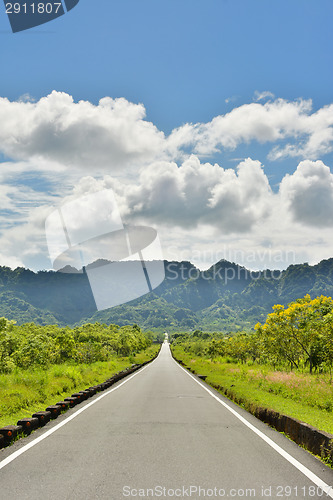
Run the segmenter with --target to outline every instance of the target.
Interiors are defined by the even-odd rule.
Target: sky
[[[81,0],[77,6],[60,18],[39,27],[13,34],[2,2],[0,10],[0,264],[12,267],[22,266],[35,270],[52,269],[45,233],[45,221],[54,209],[78,197],[104,189],[113,190],[123,224],[150,226],[158,231],[165,259],[189,260],[203,269],[223,258],[240,263],[251,269],[281,269],[300,262],[316,263],[333,255],[333,4],[331,0],[139,0]]]

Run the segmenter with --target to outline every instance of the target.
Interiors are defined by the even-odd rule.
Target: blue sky
[[[3,131],[0,135],[0,151],[3,210],[3,235],[0,265],[25,265],[35,269],[50,267],[40,225],[48,207],[71,195],[73,188],[82,193],[97,183],[116,190],[125,218],[158,226],[162,241],[172,239],[172,251],[166,249],[166,256],[191,259],[194,248],[198,251],[198,263],[217,260],[221,248],[251,252],[256,266],[260,266],[260,259],[254,255],[267,246],[275,252],[294,252],[294,258],[281,257],[284,262],[261,262],[270,267],[306,260],[313,262],[332,255],[330,235],[332,220],[324,215],[333,208],[332,156],[333,70],[333,3],[329,0],[251,0],[117,0],[80,0],[78,6],[61,18],[34,29],[15,34],[11,33],[4,6],[0,4],[0,50],[1,64],[0,97],[10,100],[12,105],[0,107]],[[123,98],[123,105],[105,114],[97,104],[103,97]],[[94,137],[102,129],[111,138],[109,144],[92,141],[90,151],[79,123]],[[58,95],[32,117],[31,108],[56,90]],[[170,193],[162,208],[156,204],[149,189]],[[74,106],[80,100],[90,103],[97,115],[90,122],[83,107]],[[73,138],[64,124],[68,115],[77,122]],[[282,204],[290,223],[277,228]],[[301,201],[311,190],[312,206],[301,209]],[[23,124],[32,129],[37,122],[42,124],[37,134],[29,135]],[[58,138],[59,112],[63,120],[60,128],[70,143]],[[73,104],[63,101],[60,92],[73,97]],[[173,137],[179,127],[186,140]],[[216,161],[221,169],[214,178],[213,166]],[[262,186],[258,193],[246,190],[253,183],[254,188]],[[205,191],[194,188],[192,176]],[[120,133],[125,130],[126,138],[133,137],[130,145]],[[213,247],[217,250],[211,259],[207,252]],[[249,257],[243,254],[243,264],[249,264]],[[197,191],[197,204],[190,196]],[[230,205],[231,193],[238,193]],[[289,235],[298,235],[291,244]],[[138,133],[145,140],[136,142]],[[158,180],[152,172],[161,172]],[[120,179],[127,189],[119,187]],[[179,214],[173,215],[175,205]]]
[[[65,16],[39,28],[13,35],[9,31],[9,24],[1,4],[1,94],[15,100],[27,92],[37,99],[55,89],[68,92],[76,99],[87,99],[96,103],[102,96],[124,97],[134,102],[144,102],[149,119],[166,132],[185,122],[207,121],[239,104],[252,100],[255,91],[269,90],[279,97],[293,100],[300,97],[313,99],[316,108],[329,103],[332,95],[332,57],[333,35],[332,28],[333,6],[330,0],[309,1],[225,0],[142,0],[81,0],[78,6]],[[235,98],[228,104],[224,101],[229,98]]]

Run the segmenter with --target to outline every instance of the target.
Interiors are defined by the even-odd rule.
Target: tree
[[[258,335],[262,342],[265,351],[274,364],[288,360],[292,370],[293,366],[298,367],[301,362],[308,364],[310,373],[322,363],[324,359],[323,338],[322,330],[324,325],[323,319],[333,310],[333,301],[330,297],[320,296],[312,300],[310,296],[306,295],[305,297],[289,304],[286,310],[283,305],[277,305],[273,307],[273,313],[269,314],[264,325],[255,325]]]

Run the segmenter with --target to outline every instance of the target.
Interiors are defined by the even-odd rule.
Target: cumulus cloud
[[[15,102],[0,98],[0,152],[13,160],[0,164],[0,190],[1,206],[0,223],[5,229],[0,241],[1,255],[34,268],[49,267],[44,230],[44,220],[55,201],[68,200],[101,189],[113,189],[124,223],[154,225],[164,241],[189,252],[196,245],[201,248],[220,247],[226,243],[250,249],[266,248],[268,243],[276,248],[294,248],[303,255],[307,246],[323,257],[330,253],[333,206],[333,182],[330,168],[317,158],[333,150],[333,103],[314,112],[311,101],[299,100],[292,102],[275,98],[267,92],[257,94],[255,102],[237,107],[207,123],[187,123],[175,129],[167,136],[146,119],[145,106],[122,99],[104,98],[96,105],[86,101],[76,102],[66,93],[55,92],[35,102],[28,96]],[[269,159],[274,160],[288,156],[304,158],[293,173],[284,177],[277,193],[272,192],[262,164],[251,158],[241,161],[235,169],[204,161],[220,150],[231,150],[252,142],[272,144]],[[129,175],[131,165],[135,168],[135,175]]]
[[[131,103],[122,98],[117,99],[105,98],[100,100],[97,106],[86,101],[74,102],[72,97],[67,94],[55,91],[35,103],[30,101],[11,102],[7,99],[0,98],[0,134],[1,152],[14,159],[44,158],[70,166],[89,167],[108,167],[114,170],[121,167],[135,159],[137,161],[147,161],[157,156],[163,144],[164,136],[153,124],[145,120],[145,109],[143,105]]]
[[[271,190],[267,177],[260,162],[250,159],[240,162],[236,169],[225,169],[217,164],[203,163],[193,155],[179,166],[173,162],[155,162],[143,169],[137,179],[122,181],[109,174],[99,179],[86,175],[77,184],[70,195],[62,199],[63,203],[103,189],[112,189],[124,224],[146,225],[155,227],[159,233],[166,258],[195,258],[203,267],[208,258],[210,263],[222,258],[238,261],[251,268],[260,267],[283,267],[287,264],[305,261],[316,262],[320,258],[330,258],[333,248],[332,226],[333,200],[333,182],[329,167],[322,162],[302,161],[294,173],[284,177],[276,194]],[[50,204],[31,209],[26,222],[5,231],[0,241],[2,255],[14,258],[33,268],[47,268],[51,266],[46,247],[44,222],[53,209]]]
[[[121,184],[108,175],[103,181],[97,181],[90,177],[83,178],[75,190],[76,195],[102,188],[112,188],[116,194],[118,203],[123,216],[130,222],[149,222],[157,226],[161,225],[176,226],[188,229],[196,228],[202,225],[209,225],[227,234],[249,231],[262,217],[267,217],[270,210],[270,200],[272,193],[267,178],[264,173],[260,162],[247,159],[239,164],[236,171],[232,169],[224,169],[217,164],[201,163],[197,157],[192,156],[179,167],[173,162],[162,162],[151,164],[142,171],[138,181],[134,184]]]
[[[287,136],[295,135],[300,126],[300,117],[310,110],[311,104],[306,101],[300,101],[292,104],[282,100],[278,100],[274,102],[269,102],[264,104],[256,103],[247,104],[234,109],[229,113],[215,117],[212,121],[206,124],[199,124],[192,126],[192,135],[195,151],[200,154],[210,154],[217,151],[221,147],[227,149],[234,149],[240,144],[249,142],[255,140],[261,143],[278,141],[283,139]],[[179,137],[180,131],[177,129],[175,138]],[[172,140],[172,134],[170,140]]]
[[[311,161],[307,160],[300,163],[295,172],[291,175],[286,175],[281,183],[280,190],[282,201],[290,210],[295,221],[311,226],[320,228],[333,226],[333,177],[329,167],[325,165],[322,161]]]
[[[132,103],[123,98],[113,99],[106,96],[95,105],[87,101],[75,102],[69,94],[55,91],[35,103],[30,97],[12,102],[5,98],[0,98],[0,152],[17,161],[39,161],[49,165],[53,163],[65,166],[105,173],[120,170],[131,165],[137,166],[159,160],[168,160],[180,161],[192,154],[208,157],[221,150],[233,150],[242,144],[248,144],[253,141],[272,144],[270,159],[275,160],[286,156],[317,159],[319,155],[331,152],[333,147],[333,105],[328,105],[314,112],[311,101],[301,99],[291,102],[276,98],[267,91],[256,94],[256,102],[235,107],[228,113],[217,116],[207,123],[187,123],[175,129],[167,136],[152,123],[147,120],[144,105]],[[268,97],[269,102],[259,102]]]
[[[317,159],[318,155],[327,154],[333,150],[333,105],[326,106],[312,113],[312,100],[299,100],[292,102],[281,99],[277,99],[263,104],[258,102],[242,105],[223,115],[216,116],[210,123],[201,124],[185,125],[173,131],[167,140],[173,149],[181,149],[183,144],[192,145],[193,152],[203,156],[215,153],[222,149],[233,150],[242,144],[248,144],[253,141],[260,143],[275,143],[269,156],[272,161],[286,156],[301,157]],[[291,141],[282,145],[278,144],[286,141]]]
[[[301,157],[307,159],[316,159],[321,156],[333,152],[333,105],[331,104],[320,109],[312,114],[308,113],[302,113],[299,117],[299,119],[294,121],[294,130],[293,135],[297,140],[293,143],[287,143],[284,147],[275,146],[269,155],[269,159],[274,160],[287,157]]]

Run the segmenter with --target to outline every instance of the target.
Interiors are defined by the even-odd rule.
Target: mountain
[[[42,324],[56,323],[60,325],[72,325],[88,322],[114,323],[120,325],[136,323],[145,329],[169,330],[192,329],[235,331],[241,329],[251,329],[258,321],[263,322],[275,303],[286,304],[308,293],[313,297],[321,294],[333,296],[333,257],[310,267],[307,263],[289,266],[284,272],[269,270],[252,272],[243,267],[222,259],[205,271],[201,271],[189,262],[164,261],[166,277],[159,287],[150,293],[128,303],[101,311],[97,311],[87,276],[82,270],[66,268],[62,272],[46,271],[33,272],[23,268],[12,270],[7,267],[0,267],[0,315],[21,323],[33,321]]]

